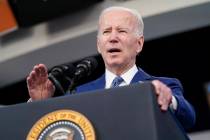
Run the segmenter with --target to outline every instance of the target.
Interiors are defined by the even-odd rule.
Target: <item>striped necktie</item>
[[[117,78],[116,76],[112,82],[111,87],[110,85],[111,89],[113,87],[119,87],[120,84],[124,81],[123,78],[122,78],[119,76],[117,76]]]

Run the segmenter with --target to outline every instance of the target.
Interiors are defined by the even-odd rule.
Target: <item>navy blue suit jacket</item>
[[[141,69],[139,67],[139,70],[135,75],[131,82],[131,83],[135,83],[141,81],[148,81],[155,80],[155,79],[160,81],[167,85],[169,87],[170,87],[173,93],[173,96],[177,99],[178,105],[178,107],[174,114],[178,119],[185,129],[191,128],[194,125],[195,121],[195,113],[193,107],[187,102],[183,96],[183,89],[181,84],[178,80],[173,78],[159,77],[155,77],[148,74]],[[93,81],[82,85],[78,87],[77,86],[76,93],[82,93],[88,91],[105,88],[105,74],[102,75],[102,76],[97,79]]]

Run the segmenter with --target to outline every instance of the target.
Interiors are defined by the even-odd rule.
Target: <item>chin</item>
[[[104,57],[107,65],[112,66],[110,67],[114,66],[118,66],[121,65],[127,61],[124,59],[122,59],[124,58],[118,55],[106,55],[108,56]]]
[[[108,65],[112,67],[115,67],[122,66],[123,62],[124,61],[118,61],[114,60],[116,61],[113,60],[109,62]]]

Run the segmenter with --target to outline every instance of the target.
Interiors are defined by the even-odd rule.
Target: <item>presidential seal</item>
[[[34,125],[31,129],[26,139],[27,140],[95,140],[95,132],[89,120],[83,115],[82,114],[75,111],[69,110],[59,110],[50,113],[44,116],[34,124]]]

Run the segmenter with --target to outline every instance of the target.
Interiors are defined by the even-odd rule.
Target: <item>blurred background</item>
[[[97,21],[101,10],[109,6],[123,6],[137,9],[142,15],[144,21],[145,27],[144,33],[145,37],[145,42],[143,51],[138,57],[137,65],[149,73],[155,76],[166,76],[178,78],[183,85],[185,91],[184,96],[194,107],[197,115],[197,121],[195,127],[187,131],[192,140],[204,139],[210,138],[210,52],[208,48],[210,45],[209,41],[210,27],[210,0],[178,0],[174,1],[170,0],[81,0],[74,1],[62,0],[0,0],[0,105],[9,105],[27,102],[29,97],[27,91],[26,83],[25,79],[35,64],[42,63],[46,64],[49,69],[54,66],[69,62],[75,62],[87,56],[95,56],[99,62],[99,66],[96,75],[87,80],[91,80],[103,73],[103,63],[101,57],[97,54],[96,45]]]

